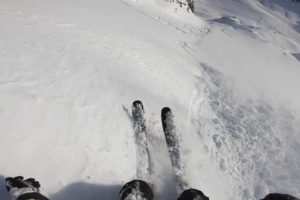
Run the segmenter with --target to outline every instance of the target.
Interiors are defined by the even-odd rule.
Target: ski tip
[[[132,105],[135,106],[139,105],[143,105],[141,101],[139,100],[135,100]]]
[[[132,104],[132,108],[135,109],[133,108],[137,108],[140,107],[144,112],[144,107],[142,102],[139,100],[135,100]]]
[[[172,110],[168,107],[164,107],[161,111],[162,118],[163,116],[164,118],[166,114],[170,112],[172,113]]]

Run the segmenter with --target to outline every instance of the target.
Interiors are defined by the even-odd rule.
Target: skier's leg
[[[38,181],[37,181],[33,178],[25,179],[21,176],[16,176],[18,177],[9,177],[5,179],[6,187],[7,189],[10,194],[12,200],[38,200],[50,200],[41,194],[39,192],[40,185]]]
[[[125,184],[119,193],[120,197],[120,200],[153,200],[153,193],[151,188],[147,182],[140,180],[134,180]]]
[[[209,200],[209,198],[203,194],[200,190],[194,189],[190,189],[183,191],[180,196],[179,196],[177,200]]]

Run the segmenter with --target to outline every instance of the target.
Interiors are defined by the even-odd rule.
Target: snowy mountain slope
[[[0,113],[0,175],[4,177],[21,174],[36,177],[43,185],[42,192],[55,200],[68,199],[117,199],[117,192],[125,182],[135,178],[136,157],[134,137],[129,117],[132,100],[141,99],[145,106],[149,137],[149,147],[153,158],[154,172],[152,178],[156,199],[175,199],[176,195],[174,180],[160,121],[160,109],[164,106],[169,106],[174,110],[177,129],[181,136],[186,172],[191,186],[200,189],[212,199],[259,199],[269,192],[286,192],[300,197],[299,185],[300,145],[299,129],[300,123],[299,62],[293,55],[300,53],[299,16],[295,2],[293,8],[281,1],[266,1],[200,0],[195,2],[195,16],[175,5],[161,1],[76,0],[28,1],[0,1]],[[1,182],[0,196],[4,199],[9,199]]]
[[[291,193],[299,196],[298,184],[299,178],[298,174],[299,158],[298,154],[299,144],[299,97],[296,93],[299,89],[299,62],[293,58],[292,53],[299,52],[299,32],[291,25],[293,21],[287,26],[286,22],[289,18],[279,15],[277,10],[271,10],[258,2],[252,1],[210,1],[205,3],[199,4],[197,13],[213,22],[215,28],[207,38],[200,44],[201,52],[205,54],[201,58],[202,67],[206,78],[200,78],[208,85],[205,89],[210,100],[200,107],[199,113],[195,112],[195,119],[201,128],[203,132],[209,132],[213,138],[217,148],[213,152],[216,156],[221,169],[237,182],[242,181],[235,186],[242,199],[260,199],[265,193],[277,191]],[[209,104],[212,110],[209,116],[206,111],[200,111]],[[230,77],[230,81],[223,79],[223,75]],[[268,1],[269,5],[276,2]],[[211,3],[215,9],[211,9]],[[210,12],[205,12],[206,8]]]

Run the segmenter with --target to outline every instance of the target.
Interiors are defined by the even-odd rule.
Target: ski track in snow
[[[300,179],[299,175],[300,157],[299,153],[300,143],[299,136],[300,121],[286,105],[274,105],[271,100],[262,98],[256,99],[244,99],[238,96],[234,88],[219,71],[203,63],[201,69],[204,75],[199,78],[199,84],[206,87],[199,90],[201,95],[203,91],[207,97],[204,101],[198,102],[194,105],[194,115],[192,118],[193,123],[199,131],[199,137],[202,139],[204,132],[214,142],[214,146],[209,146],[205,144],[210,153],[215,159],[215,163],[219,168],[223,172],[236,182],[237,192],[238,190],[237,199],[258,199],[270,192],[279,192],[297,195],[300,191],[297,186]],[[207,113],[201,109],[204,107],[210,107],[211,111]]]

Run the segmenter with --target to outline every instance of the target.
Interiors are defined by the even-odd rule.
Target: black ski
[[[153,193],[151,187],[149,183],[151,182],[150,177],[151,168],[150,164],[151,164],[150,156],[147,142],[146,121],[144,115],[144,107],[142,101],[137,100],[132,103],[132,112],[131,118],[135,136],[136,148],[136,159],[137,163],[136,170],[136,179],[129,182],[124,185],[121,190],[119,194],[121,200],[153,200]]]
[[[137,153],[136,151],[137,159],[137,179],[148,181],[150,181],[151,163],[149,151],[147,142],[146,121],[144,115],[144,107],[141,101],[138,100],[133,102],[132,107],[132,119],[135,136],[136,141],[136,145]]]
[[[168,149],[172,166],[173,169],[176,177],[176,185],[177,193],[180,194],[189,187],[185,179],[184,170],[183,164],[181,158],[181,150],[180,143],[178,137],[176,133],[176,130],[174,122],[174,116],[171,109],[167,107],[166,107],[162,109],[161,113],[161,117],[163,129]]]
[[[166,107],[162,109],[161,113],[161,117],[163,129],[169,153],[172,166],[173,169],[176,177],[176,187],[178,196],[178,200],[191,200],[196,199],[205,200],[209,200],[209,198],[204,195],[201,191],[196,189],[190,188],[186,180],[184,172],[184,167],[181,158],[181,151],[180,142],[177,135],[176,130],[176,128],[174,122],[174,116],[171,109],[168,107]]]

